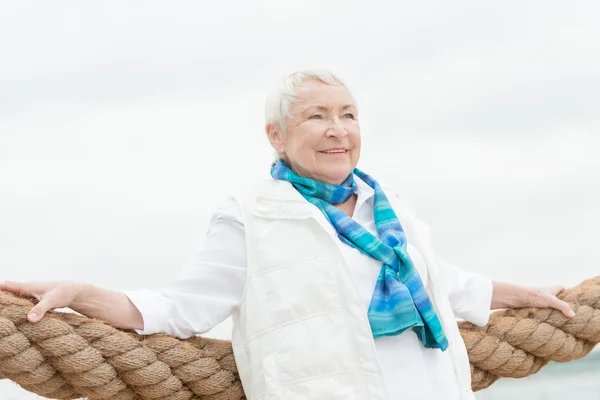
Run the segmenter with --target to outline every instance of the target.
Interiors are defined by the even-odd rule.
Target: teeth
[[[343,153],[346,151],[344,150],[333,150],[329,151],[324,151],[324,153]]]

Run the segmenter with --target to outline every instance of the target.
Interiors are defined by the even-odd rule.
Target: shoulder
[[[265,179],[248,183],[219,202],[217,206],[213,211],[211,219],[211,223],[221,219],[230,220],[243,224],[244,220],[243,214],[243,210],[247,204],[253,202],[259,194],[267,191],[273,184],[274,179]]]
[[[226,198],[219,202],[215,209],[213,210],[211,218],[211,224],[219,220],[230,220],[242,223],[243,221],[242,215],[238,205],[235,200],[233,196],[227,196]]]
[[[256,201],[257,197],[274,192],[278,181],[271,179],[262,179],[264,180],[259,180],[248,183],[231,195],[231,199],[237,204],[237,206],[243,210],[249,207],[252,207]]]

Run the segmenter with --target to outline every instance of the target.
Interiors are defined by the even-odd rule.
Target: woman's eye
[[[319,114],[315,115],[313,115],[308,119],[322,119],[322,115],[318,115]]]
[[[354,118],[354,114],[351,113],[347,113],[342,116],[345,118],[355,119]]]

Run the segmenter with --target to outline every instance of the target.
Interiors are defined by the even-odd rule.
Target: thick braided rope
[[[576,360],[587,355],[600,340],[600,276],[585,281],[576,287],[563,291],[558,297],[569,303],[577,315],[569,320],[559,310],[528,308],[504,310],[492,314],[486,327],[478,327],[466,322],[459,324],[462,337],[467,348],[471,364],[472,384],[473,390],[479,390],[489,386],[500,377],[521,378],[537,372],[550,361],[561,362]]]
[[[211,400],[239,400],[244,398],[231,348],[231,342],[197,337],[182,341],[165,335],[142,336],[118,330],[100,321],[68,313],[52,312],[35,325],[26,321],[26,314],[34,303],[0,291],[0,378],[10,379],[29,391],[48,398],[67,399],[86,397],[92,400],[139,400],[143,399],[172,400],[204,399]],[[499,311],[492,314],[488,326],[481,328],[465,322],[458,324],[469,354],[473,390],[479,390],[489,386],[500,377],[523,377],[535,373],[550,361],[564,362],[584,357],[600,339],[600,276],[563,292],[560,297],[570,303],[576,313],[574,319],[567,319],[558,310],[529,308]]]

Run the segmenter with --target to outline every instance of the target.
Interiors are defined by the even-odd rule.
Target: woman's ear
[[[270,123],[265,126],[265,131],[270,142],[273,148],[278,152],[283,153],[284,151],[284,140],[283,135],[279,126],[275,124]]]

